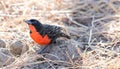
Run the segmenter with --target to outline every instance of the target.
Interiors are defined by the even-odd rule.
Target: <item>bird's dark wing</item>
[[[50,25],[44,24],[43,27],[44,25],[43,33],[48,35],[51,39],[56,39],[54,38],[59,37],[59,35],[61,32],[61,27],[56,26],[54,25]]]
[[[52,38],[53,43],[57,38],[62,37],[70,38],[68,35],[63,32],[62,33],[62,28],[58,26],[52,25],[43,24],[43,28],[39,33],[44,36],[47,34],[48,35],[51,40]]]

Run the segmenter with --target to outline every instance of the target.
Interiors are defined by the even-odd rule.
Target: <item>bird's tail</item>
[[[70,35],[68,35],[68,33],[66,29],[64,28],[62,28],[61,33],[61,37],[65,37],[69,39],[71,39]]]
[[[67,37],[66,38],[70,39],[72,38],[68,35],[64,33],[61,33],[62,38],[63,37]]]

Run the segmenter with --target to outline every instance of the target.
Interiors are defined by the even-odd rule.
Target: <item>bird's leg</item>
[[[39,54],[50,52],[50,50],[51,50],[53,45],[48,45],[46,46],[42,49],[38,51],[38,55]]]
[[[57,43],[56,40],[52,40],[52,42],[50,42],[56,44]]]

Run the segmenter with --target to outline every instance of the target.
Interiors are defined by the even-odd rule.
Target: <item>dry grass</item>
[[[1,0],[0,3],[0,38],[6,42],[7,46],[8,49],[10,43],[19,40],[21,41],[30,47],[30,49],[28,52],[32,49],[32,53],[27,54],[27,52],[19,57],[11,64],[3,68],[4,69],[19,69],[23,66],[38,64],[40,64],[46,62],[51,66],[51,69],[55,69],[55,67],[51,64],[54,63],[60,63],[67,64],[60,67],[60,69],[64,68],[65,69],[114,69],[119,69],[120,67],[120,1],[118,0],[100,0],[96,1],[92,0],[45,0],[32,0],[28,1],[20,0],[8,0],[10,1],[5,0]],[[47,23],[61,26],[66,28],[71,35],[72,38],[74,39],[69,42],[72,42],[74,46],[79,46],[75,48],[77,49],[75,50],[79,53],[79,57],[77,60],[73,60],[68,53],[66,56],[68,57],[69,61],[51,60],[40,55],[33,53],[33,45],[36,46],[33,42],[29,36],[29,32],[28,27],[23,21],[24,19],[28,19],[30,18],[34,18],[38,19],[43,23]],[[46,60],[42,61],[37,61],[35,60],[41,57],[42,57]],[[51,54],[51,55],[59,58],[60,57]],[[90,48],[93,50],[88,51],[88,48]],[[80,46],[81,49],[77,48]]]

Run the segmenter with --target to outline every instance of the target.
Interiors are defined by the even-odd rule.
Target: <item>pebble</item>
[[[6,48],[0,48],[0,67],[2,67],[10,64],[15,60],[11,55],[10,57],[10,53],[8,49]]]
[[[2,40],[0,38],[0,48],[5,48],[6,47],[6,43]]]
[[[28,46],[23,43],[20,41],[16,41],[10,45],[10,50],[11,54],[17,57],[18,57],[22,54],[26,52],[28,50]]]

